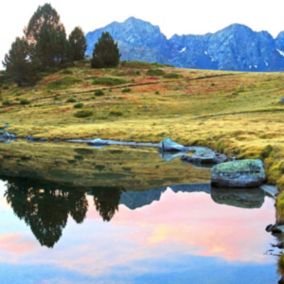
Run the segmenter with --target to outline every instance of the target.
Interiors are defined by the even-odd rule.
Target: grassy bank
[[[284,94],[284,73],[248,73],[190,70],[134,62],[125,64],[117,69],[94,70],[89,68],[88,64],[81,63],[77,66],[47,75],[34,87],[21,89],[8,83],[1,84],[1,93],[0,122],[9,122],[11,131],[19,135],[33,135],[38,137],[57,138],[95,137],[141,141],[159,141],[165,137],[170,137],[180,143],[206,145],[225,153],[241,158],[245,157],[262,158],[265,162],[269,182],[278,184],[280,188],[284,188],[284,104],[279,103]]]

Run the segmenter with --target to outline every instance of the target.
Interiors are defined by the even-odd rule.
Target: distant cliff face
[[[123,60],[136,60],[161,63],[181,67],[204,69],[251,71],[279,71],[284,70],[284,32],[280,33],[275,40],[268,32],[255,32],[248,27],[238,24],[234,24],[229,26],[224,29],[212,34],[200,35],[174,35],[172,38],[168,39],[162,34],[158,26],[155,26],[150,23],[132,17],[122,23],[114,22],[103,28],[90,32],[86,36],[88,45],[87,54],[91,55],[95,43],[104,31],[108,31],[118,43]]]

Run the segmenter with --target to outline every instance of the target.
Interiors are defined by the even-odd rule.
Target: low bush
[[[83,110],[76,112],[74,115],[75,117],[80,118],[84,118],[89,117],[93,115],[93,112],[88,110]]]
[[[20,102],[21,105],[29,105],[30,103],[31,102],[27,99],[21,99]]]
[[[151,76],[165,76],[165,72],[163,70],[159,69],[149,69],[146,74],[146,75]]]
[[[119,78],[111,77],[96,77],[98,78],[94,78],[92,83],[95,85],[100,85],[113,86],[127,83],[127,81],[123,79]]]
[[[106,94],[102,91],[104,90],[96,90],[94,94],[96,94],[94,95],[98,97],[99,96],[103,96]]]
[[[75,104],[74,107],[75,108],[81,108],[85,105],[83,103],[79,102]]]

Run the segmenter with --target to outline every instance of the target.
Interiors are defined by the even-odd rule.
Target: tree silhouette
[[[85,53],[87,46],[86,40],[83,32],[81,28],[80,27],[76,27],[71,33],[69,36],[69,47],[70,59],[73,61],[80,60],[84,59]]]
[[[102,68],[106,67],[106,68],[119,66],[118,65],[120,60],[120,55],[118,47],[111,36],[108,32],[104,32],[95,45],[91,62],[91,66],[94,68]]]
[[[36,65],[34,60],[34,47],[29,45],[25,39],[17,38],[12,44],[11,48],[6,56],[2,64],[6,67],[7,75],[20,86],[28,85],[33,84],[36,80]]]
[[[94,190],[93,189],[94,199],[94,203],[97,210],[101,216],[103,220],[104,221],[110,221],[113,217],[116,211],[118,211],[118,207],[120,199],[121,192],[121,188],[98,188]]]
[[[25,179],[17,179],[9,179],[7,186],[7,190],[5,194],[7,201],[11,206],[18,217],[26,222],[41,245],[52,248],[62,235],[62,232],[67,223],[69,213],[77,223],[82,223],[86,215],[88,205],[84,191],[78,191],[74,189],[68,190],[64,189],[60,189],[55,185],[49,185],[41,184],[31,180]]]

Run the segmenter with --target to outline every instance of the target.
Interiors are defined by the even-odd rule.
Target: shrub
[[[85,105],[83,103],[79,102],[78,104],[77,102],[74,106],[74,108],[81,108]]]
[[[81,110],[83,111],[79,111],[74,114],[75,117],[80,118],[84,118],[89,117],[93,115],[93,112],[88,110]]]
[[[95,92],[95,96],[98,96],[96,97],[100,96],[104,96],[106,94],[102,91],[104,90],[96,90]]]
[[[164,78],[173,79],[177,79],[181,77],[181,75],[176,73],[167,73],[169,74],[165,74],[164,77]]]
[[[30,101],[27,99],[21,99],[20,102],[21,105],[26,105],[30,104]]]
[[[165,72],[163,70],[159,69],[149,69],[146,74],[149,76],[165,76]]]
[[[76,99],[73,97],[71,97],[67,99],[66,102],[67,103],[72,103],[76,102]]]
[[[113,86],[127,83],[127,81],[123,79],[119,78],[109,77],[103,77],[99,78],[94,78],[93,80],[93,84],[96,85],[102,85]]]
[[[110,111],[109,115],[114,116],[121,116],[124,114],[122,112],[114,110]]]
[[[81,82],[81,80],[71,76],[67,76],[69,77],[65,77],[52,82],[47,85],[47,88],[50,89],[62,89],[75,84]]]
[[[12,104],[12,102],[10,100],[6,99],[2,102],[3,107],[4,106],[8,106]]]
[[[128,93],[131,92],[131,89],[129,88],[126,88],[122,89],[123,94],[124,93]]]

